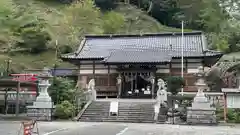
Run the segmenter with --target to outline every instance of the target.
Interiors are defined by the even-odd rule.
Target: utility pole
[[[53,83],[55,87],[56,83],[56,72],[58,57],[58,40],[56,40],[55,45],[55,60],[54,67],[53,76],[54,78],[53,79]],[[57,89],[56,93],[57,91],[56,96],[56,104],[58,104],[59,100],[59,92]]]
[[[183,80],[184,76],[184,72],[183,74],[184,70],[184,64],[183,66],[184,60],[183,54],[184,46],[184,21],[182,21],[182,32],[181,45],[182,43],[181,52],[181,76]],[[181,94],[183,97],[183,88],[181,88]]]
[[[9,75],[10,63],[12,62],[10,58],[9,58],[6,60],[5,61],[7,65],[6,66],[6,71],[4,75],[4,77],[8,77]],[[5,114],[7,114],[7,105],[8,91],[10,89],[6,88],[5,89],[4,101],[5,100],[4,106]]]

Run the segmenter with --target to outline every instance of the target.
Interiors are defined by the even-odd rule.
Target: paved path
[[[76,122],[42,122],[38,123],[40,131],[40,135],[240,135],[240,132],[239,127],[217,126],[184,126],[172,125],[150,124],[137,124],[115,123],[96,123]],[[8,122],[0,121],[0,131],[1,135],[17,135],[17,132],[20,127],[20,123],[18,122]]]

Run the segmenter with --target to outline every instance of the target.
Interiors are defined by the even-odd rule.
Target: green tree
[[[179,90],[185,86],[185,82],[183,78],[178,76],[171,76],[166,79],[167,85],[167,91],[171,92],[173,94],[171,95],[176,95],[179,91]]]
[[[79,44],[81,40],[81,37],[86,34],[99,34],[103,33],[102,26],[101,13],[99,9],[97,8],[92,0],[84,0],[77,2],[73,2],[70,6],[66,6],[63,10],[63,13],[60,17],[57,24],[56,25],[51,27],[51,31],[53,39],[58,40],[59,45],[67,45],[73,47],[78,47]]]
[[[60,104],[56,105],[56,109],[55,114],[56,117],[62,119],[67,119],[72,118],[75,114],[75,107],[68,101],[64,101]]]
[[[111,11],[103,15],[102,20],[103,18],[103,29],[105,34],[113,34],[118,32],[124,24],[125,19],[123,15],[113,11]]]
[[[17,43],[17,47],[19,47],[27,49],[27,51],[33,53],[33,54],[37,54],[47,50],[47,46],[49,39],[50,41],[50,36],[47,31],[43,30],[42,28],[38,28],[38,26],[33,27],[21,28],[21,29],[20,33],[21,41]]]
[[[68,102],[73,103],[75,91],[75,86],[73,81],[69,79],[65,78],[57,77],[56,78],[55,77],[52,85],[51,85],[49,89],[49,93],[51,97],[55,104],[58,103],[60,103],[64,101],[70,101]]]
[[[13,46],[15,43],[15,42],[19,40],[15,34],[13,30],[12,32],[12,26],[14,25],[18,25],[19,21],[14,19],[13,19],[12,15],[13,17],[16,13],[15,10],[17,10],[16,7],[12,1],[13,0],[3,0],[1,1],[0,2],[0,25],[1,29],[0,30],[0,45],[1,49],[6,49],[6,51],[10,50]]]

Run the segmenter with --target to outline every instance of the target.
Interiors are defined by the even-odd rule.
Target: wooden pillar
[[[188,60],[186,58],[185,63],[185,73],[188,73]]]
[[[135,82],[135,89],[137,89],[137,78],[138,72],[135,73],[135,79],[136,77]],[[138,92],[138,94],[139,94],[139,93]]]
[[[93,61],[93,75],[92,79],[95,79],[95,65],[95,61]],[[95,81],[96,81],[97,80],[95,80]]]
[[[170,62],[169,65],[169,75],[172,76],[172,62]]]
[[[108,89],[110,86],[110,65],[108,65]]]
[[[131,91],[133,91],[133,85],[134,87],[133,78],[133,72],[129,73],[131,74],[130,77],[131,75],[130,79],[131,77]]]
[[[16,98],[16,102],[15,115],[18,116],[19,114],[19,97],[20,87],[20,83],[18,80],[17,85]]]
[[[184,72],[185,74],[184,79],[185,77],[185,83],[187,87],[188,85],[188,76],[185,76],[189,74],[187,74],[188,72],[188,62],[186,58],[185,60],[185,68]]]
[[[78,74],[77,86],[78,88],[82,87],[81,84],[81,62],[78,66],[78,71],[77,76]]]
[[[224,96],[223,94],[224,98],[223,97],[224,100],[224,121],[227,122],[227,95],[224,91]]]

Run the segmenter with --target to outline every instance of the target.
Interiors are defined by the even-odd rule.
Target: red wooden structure
[[[12,77],[13,75],[13,80],[12,78],[13,81],[26,82],[36,82],[38,80],[37,75],[38,74],[11,74]],[[33,95],[36,95],[37,91],[37,89],[36,85],[33,85],[33,87],[31,89],[33,93]],[[21,88],[20,90],[22,90]]]

